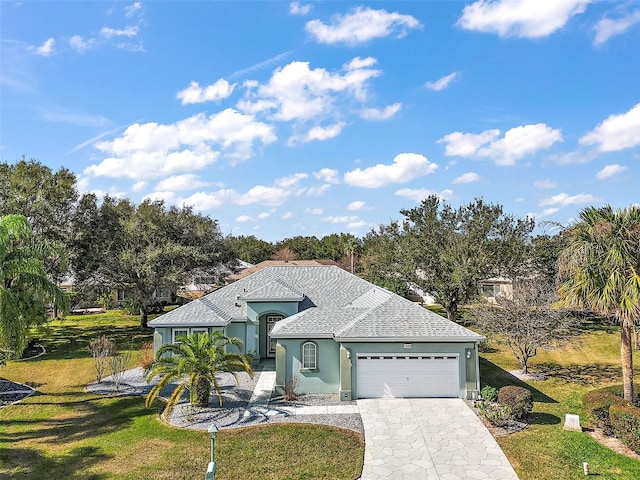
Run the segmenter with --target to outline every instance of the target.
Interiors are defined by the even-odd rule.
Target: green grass
[[[589,427],[582,404],[582,396],[590,390],[614,383],[621,383],[619,351],[619,328],[589,324],[584,327],[576,347],[548,352],[542,351],[530,361],[530,371],[547,374],[547,379],[543,381],[520,382],[517,378],[509,375],[506,371],[518,369],[518,365],[509,351],[496,346],[492,353],[481,353],[481,376],[483,383],[498,387],[509,384],[525,386],[533,390],[535,403],[531,426],[522,432],[498,438],[498,442],[516,470],[521,480],[574,479],[583,477],[582,462],[590,462],[591,475],[604,479],[640,479],[640,462],[618,454],[596,442],[586,433],[563,431],[563,426],[566,413],[579,414],[583,425]],[[636,376],[640,370],[636,367]]]
[[[18,404],[0,410],[0,478],[40,479],[55,478],[93,480],[104,479],[191,479],[203,477],[210,456],[210,443],[207,433],[171,427],[158,419],[161,403],[157,402],[152,409],[146,409],[142,397],[104,397],[84,392],[84,387],[96,377],[93,362],[87,347],[90,339],[105,333],[122,348],[137,351],[141,344],[151,339],[151,332],[138,327],[138,318],[113,311],[102,315],[73,317],[51,323],[36,333],[49,352],[45,356],[21,362],[10,362],[0,373],[2,377],[28,384],[37,389],[38,393]],[[358,477],[362,467],[364,448],[362,436],[357,433],[325,426],[300,424],[279,424],[270,426],[221,431],[216,440],[217,480],[326,478],[351,480]]]

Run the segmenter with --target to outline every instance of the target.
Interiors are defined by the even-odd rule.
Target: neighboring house
[[[479,281],[478,286],[479,294],[484,297],[490,302],[496,302],[496,298],[501,297],[511,299],[513,295],[513,283],[511,279],[503,277],[494,277]]]
[[[288,380],[297,379],[297,393],[339,393],[342,399],[390,396],[409,397],[448,397],[475,398],[479,389],[478,344],[483,337],[412,302],[357,277],[336,266],[269,266],[148,322],[154,329],[154,350],[182,335],[218,330],[243,340],[244,352],[252,354],[255,362],[274,357],[276,368],[276,384],[281,390]]]

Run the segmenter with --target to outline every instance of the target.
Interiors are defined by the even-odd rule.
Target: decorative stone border
[[[16,404],[34,394],[36,390],[29,386],[21,383],[8,380],[0,379],[0,409],[4,408],[4,407]],[[3,399],[4,396],[9,396],[11,395],[19,397],[15,400],[6,403]],[[19,389],[19,387],[24,387],[24,389]],[[8,386],[8,389],[4,389]]]
[[[39,344],[35,344],[34,347],[39,347],[41,350],[42,351],[38,354],[37,355],[24,358],[17,359],[16,361],[25,361],[34,359],[39,357],[47,353],[46,350],[46,348],[42,345],[38,343]]]

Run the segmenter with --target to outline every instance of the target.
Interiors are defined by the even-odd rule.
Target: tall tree
[[[354,262],[355,256],[361,249],[361,244],[359,240],[354,237],[348,239],[345,243],[344,251],[346,255],[348,255],[350,262],[350,272],[354,275]]]
[[[190,390],[190,404],[200,407],[207,407],[212,386],[218,396],[221,407],[223,400],[221,388],[218,382],[218,375],[223,372],[232,374],[239,384],[238,371],[245,371],[253,378],[250,355],[229,351],[229,345],[238,348],[243,344],[238,337],[227,337],[217,330],[211,334],[204,333],[178,337],[178,343],[165,344],[157,350],[155,360],[147,372],[147,381],[151,382],[156,376],[160,377],[158,382],[149,392],[145,401],[147,408],[163,389],[175,382],[175,387],[167,402],[166,408],[169,413],[179,401],[185,389]]]
[[[31,228],[25,216],[17,215],[0,216],[0,351],[10,358],[19,356],[25,347],[29,327],[45,321],[45,306],[51,302],[61,308],[66,306],[66,300],[62,291],[47,278],[41,259],[57,255],[50,243],[34,240]]]
[[[269,259],[275,254],[276,250],[273,244],[257,238],[253,235],[247,236],[230,237],[229,239],[231,248],[234,252],[235,256],[245,262],[256,264]]]
[[[302,260],[310,260],[319,258],[319,252],[321,245],[317,237],[313,236],[297,236],[284,239],[284,240],[277,242],[276,246],[276,250],[282,250],[285,248],[289,248],[297,255],[297,259]]]
[[[409,283],[412,277],[409,266],[406,261],[408,252],[402,251],[406,246],[404,239],[404,234],[398,222],[392,222],[388,225],[380,225],[377,229],[373,229],[365,235],[363,243],[363,254],[360,260],[361,268],[360,277],[402,296],[407,296],[409,292]]]
[[[159,287],[175,289],[189,280],[194,274],[215,276],[219,266],[234,263],[233,255],[216,222],[208,217],[194,213],[190,208],[165,207],[162,201],[146,201],[137,206],[126,200],[116,200],[106,196],[99,208],[95,196],[87,195],[81,199],[74,225],[74,264],[81,285],[105,291],[117,289],[130,290],[140,306],[141,325],[147,327],[148,311],[153,302],[153,294]]]
[[[564,304],[568,307],[590,310],[607,315],[614,316],[620,325],[621,343],[621,358],[624,398],[629,401],[633,401],[633,367],[632,328],[640,317],[640,207],[632,206],[622,209],[613,209],[610,205],[601,208],[587,207],[580,212],[578,221],[567,229],[568,245],[560,257],[560,272],[562,280],[559,291]]]
[[[449,319],[455,321],[458,307],[476,295],[478,281],[489,276],[515,276],[526,255],[526,244],[534,226],[533,219],[521,219],[505,214],[501,205],[485,203],[481,198],[455,209],[435,196],[429,196],[416,208],[401,211],[405,218],[402,227],[402,249],[405,263],[414,283],[423,291],[431,294],[446,310]]]
[[[39,241],[54,242],[66,246],[69,238],[71,221],[78,198],[75,174],[63,167],[54,172],[48,167],[35,160],[28,160],[23,159],[15,163],[0,163],[0,215],[19,214],[25,216],[31,225],[34,238]],[[58,256],[43,259],[47,273],[51,279],[56,280],[65,273],[65,266],[57,263]]]

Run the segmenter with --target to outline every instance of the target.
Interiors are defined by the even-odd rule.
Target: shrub
[[[500,389],[498,393],[498,402],[503,405],[510,407],[512,414],[515,419],[521,419],[529,415],[533,409],[533,397],[531,392],[526,388],[515,386],[505,386]]]
[[[108,363],[108,358],[115,353],[116,348],[114,343],[105,336],[103,336],[91,339],[89,343],[89,349],[93,357],[96,370],[97,381],[100,382],[104,376],[105,371]]]
[[[512,412],[509,406],[491,402],[485,402],[478,402],[478,409],[483,418],[484,418],[493,425],[501,427],[507,425],[513,418]]]
[[[618,406],[626,405],[627,403],[617,392],[621,389],[618,385],[588,392],[583,398],[583,404],[588,417],[597,427],[601,428],[606,435],[614,435],[614,431],[610,416],[610,408],[615,405]]]
[[[498,400],[498,390],[495,388],[491,386],[487,385],[481,389],[481,394],[483,399],[489,402],[497,402]]]
[[[640,409],[630,404],[623,405],[615,404],[610,407],[609,412],[610,422],[616,437],[635,452],[640,454]]]
[[[108,357],[108,363],[111,370],[111,376],[113,380],[115,387],[116,392],[118,392],[126,371],[129,363],[131,359],[131,352],[127,351],[125,352],[115,352],[112,356]]]
[[[297,387],[299,380],[297,376],[293,376],[288,378],[285,382],[284,391],[284,397],[283,395],[285,401],[294,401],[297,399],[297,395],[295,391]]]
[[[140,361],[140,365],[145,371],[149,371],[155,359],[154,355],[153,346],[153,341],[149,341],[142,344],[140,350],[141,350]]]

